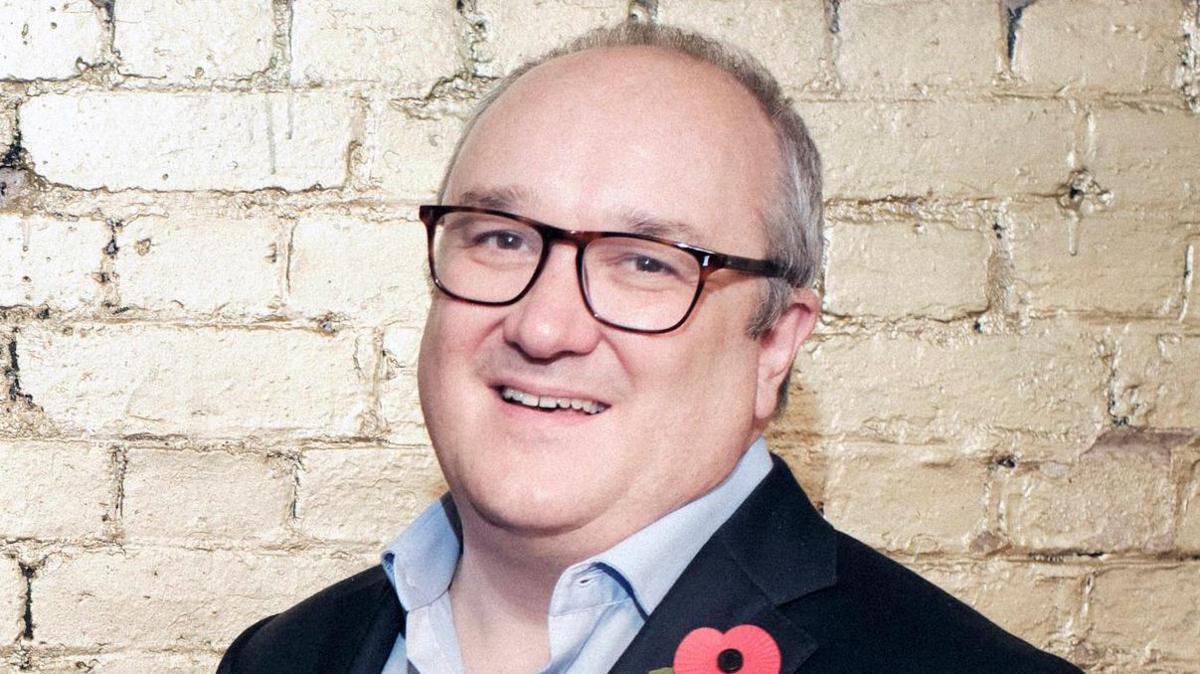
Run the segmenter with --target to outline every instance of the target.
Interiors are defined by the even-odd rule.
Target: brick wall
[[[427,299],[415,205],[430,198],[467,109],[494,77],[563,38],[628,15],[692,26],[747,46],[778,73],[807,117],[826,159],[829,222],[822,325],[799,359],[790,409],[770,437],[832,521],[928,576],[1015,632],[1096,672],[1182,672],[1200,669],[1200,121],[1200,12],[1196,0],[657,0],[359,0],[0,0],[0,408],[0,661],[9,671],[210,672],[227,642],[249,622],[375,560],[378,549],[442,489],[415,401],[415,353]]]

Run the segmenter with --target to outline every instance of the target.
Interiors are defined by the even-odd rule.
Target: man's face
[[[555,244],[536,284],[517,304],[497,307],[468,304],[439,294],[434,299],[421,347],[419,377],[422,406],[436,453],[463,515],[526,536],[569,534],[602,549],[716,486],[763,427],[774,406],[781,348],[794,352],[794,344],[748,337],[745,329],[763,294],[765,281],[725,270],[713,274],[687,322],[674,332],[656,335],[630,333],[598,323],[584,306],[576,276],[574,247]],[[514,83],[477,122],[450,176],[444,203],[490,206],[574,230],[629,230],[641,219],[680,228],[660,235],[731,254],[763,258],[767,247],[761,214],[777,180],[778,154],[770,126],[749,94],[716,68],[647,47],[587,51],[542,64]],[[605,409],[595,415],[571,409],[542,410],[506,400],[500,392],[507,387],[527,394],[596,401]]]

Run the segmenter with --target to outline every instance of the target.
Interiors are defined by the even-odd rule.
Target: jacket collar
[[[771,472],[726,523],[705,544],[613,668],[613,673],[643,673],[671,665],[675,650],[686,634],[697,627],[710,627],[725,631],[739,624],[756,624],[772,635],[781,649],[783,673],[793,673],[817,648],[815,640],[778,610],[781,605],[836,583],[836,539],[834,530],[814,509],[784,463],[776,456]]]

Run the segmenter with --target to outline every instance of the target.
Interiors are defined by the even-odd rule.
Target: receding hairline
[[[689,100],[724,107],[723,122],[739,129],[747,141],[770,148],[771,157],[767,159],[772,165],[769,170],[777,174],[785,172],[782,142],[767,108],[755,93],[731,71],[720,64],[673,47],[651,44],[599,44],[561,53],[551,52],[518,68],[504,78],[478,102],[460,136],[450,162],[446,168],[438,194],[440,200],[444,199],[452,176],[477,128],[512,94],[523,97],[528,95],[527,87],[548,86],[543,77],[551,76],[545,68],[571,67],[571,61],[601,62],[633,54],[641,61],[651,56],[651,62],[684,64],[709,77],[728,93],[737,92],[738,106],[753,117],[735,113],[728,97],[719,92],[688,93]],[[618,81],[621,77],[609,77],[607,73],[603,79],[588,79],[589,83],[603,84]],[[684,71],[675,75],[681,84],[696,80]],[[755,216],[764,217],[765,204],[754,209]],[[768,189],[762,196],[763,202],[770,202],[773,197]],[[595,73],[586,72],[572,76],[581,79]],[[652,80],[661,81],[661,72]]]

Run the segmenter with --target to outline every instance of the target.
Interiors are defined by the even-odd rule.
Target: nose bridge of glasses
[[[542,288],[555,293],[564,292],[564,286],[574,285],[575,297],[587,308],[587,302],[582,275],[582,262],[584,246],[594,237],[579,237],[578,234],[586,234],[543,225],[538,231],[543,240],[541,255],[538,265],[519,299],[526,299],[531,295],[537,294],[539,286],[544,286],[543,279],[548,275],[561,277],[562,273],[575,282],[555,283],[553,288]],[[566,269],[556,270],[554,260],[555,256],[567,258],[561,264],[567,265]]]

